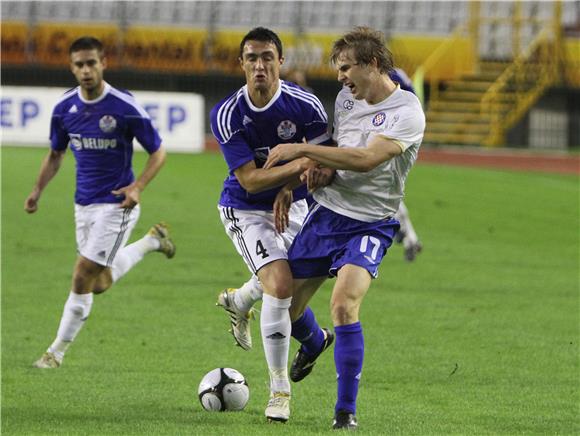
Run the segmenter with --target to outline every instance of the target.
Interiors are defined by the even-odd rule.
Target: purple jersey
[[[76,160],[76,182],[75,203],[82,205],[101,203],[120,203],[124,198],[113,195],[111,191],[131,184],[135,180],[132,168],[133,141],[135,137],[146,151],[151,154],[159,149],[161,142],[158,132],[152,125],[150,118],[143,108],[137,104],[133,96],[116,89],[105,83],[103,94],[95,100],[87,100],[82,97],[79,86],[65,93],[53,110],[50,132],[51,147],[55,150],[64,150],[70,145]]]
[[[280,143],[302,142],[304,139],[313,144],[332,144],[328,132],[326,112],[318,98],[311,93],[290,82],[280,81],[279,88],[269,103],[264,108],[257,108],[251,102],[246,85],[216,105],[212,110],[210,116],[212,132],[219,143],[229,169],[229,175],[225,180],[219,204],[223,206],[246,210],[272,210],[274,199],[280,188],[274,188],[255,194],[248,193],[240,184],[233,173],[236,169],[253,160],[259,169],[263,166],[271,149]],[[294,201],[305,198],[307,194],[306,187],[302,186],[294,191]]]
[[[394,68],[394,70],[390,71],[388,74],[391,80],[392,80],[400,85],[401,89],[411,92],[415,95],[415,91],[411,80],[403,70],[399,68]]]

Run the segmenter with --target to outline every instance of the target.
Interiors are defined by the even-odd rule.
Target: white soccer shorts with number
[[[221,219],[227,234],[244,260],[250,271],[254,274],[265,265],[279,259],[287,259],[287,252],[294,238],[300,229],[308,210],[307,200],[300,200],[293,203],[289,212],[289,224],[286,230],[281,234],[276,231],[273,211],[245,210],[228,207],[218,206]]]

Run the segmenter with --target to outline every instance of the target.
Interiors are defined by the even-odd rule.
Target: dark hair
[[[89,36],[84,36],[79,38],[72,43],[69,49],[69,55],[75,52],[83,50],[97,50],[101,58],[104,54],[104,47],[101,41],[93,37]]]
[[[282,58],[283,53],[281,40],[276,33],[269,29],[262,27],[256,27],[246,34],[242,40],[240,44],[239,57],[242,58],[243,56],[243,49],[246,42],[250,40],[257,41],[273,43],[276,47],[278,52],[279,58]]]
[[[386,40],[385,35],[381,32],[368,27],[360,26],[345,34],[333,44],[330,57],[331,63],[335,64],[340,54],[346,50],[352,49],[353,54],[356,62],[365,65],[372,63],[373,58],[377,60],[377,66],[381,73],[387,73],[393,70],[394,66],[392,53],[386,47]]]

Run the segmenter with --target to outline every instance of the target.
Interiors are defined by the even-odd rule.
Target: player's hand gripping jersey
[[[86,100],[82,97],[79,86],[64,94],[53,110],[50,132],[51,147],[55,150],[65,150],[69,144],[76,159],[76,174],[77,184],[75,196],[75,203],[82,205],[101,203],[120,203],[123,199],[110,192],[130,184],[135,180],[131,165],[133,150],[133,141],[135,137],[148,153],[153,153],[159,149],[161,140],[146,111],[137,104],[133,96],[106,84],[103,93],[97,100]]]
[[[225,180],[219,204],[223,206],[246,210],[271,210],[275,198],[280,188],[271,189],[255,194],[248,193],[240,184],[233,173],[236,169],[253,160],[257,168],[261,168],[266,161],[270,149],[281,143],[302,142],[304,138],[310,143],[319,144],[328,144],[333,143],[328,133],[326,112],[317,97],[292,83],[281,80],[277,92],[265,107],[259,109],[253,105],[248,95],[247,85],[217,104],[210,113],[212,132],[219,143],[229,169],[229,175]],[[302,186],[294,191],[294,201],[305,198],[308,191]]]
[[[336,101],[333,139],[337,142],[339,147],[365,147],[377,135],[393,140],[401,147],[403,153],[381,164],[369,172],[358,172],[346,170],[337,170],[333,183],[314,193],[314,199],[322,205],[338,213],[360,221],[373,222],[393,216],[397,210],[403,194],[405,179],[416,158],[422,140],[425,127],[425,117],[419,101],[415,95],[398,87],[387,99],[375,105],[370,105],[364,100],[355,100],[348,87],[344,87],[338,94]]]

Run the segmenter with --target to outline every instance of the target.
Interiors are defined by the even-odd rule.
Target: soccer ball
[[[246,405],[249,399],[249,388],[244,376],[236,370],[231,368],[216,368],[206,374],[200,382],[198,390],[198,396],[203,408],[208,411],[238,411],[243,409]]]

